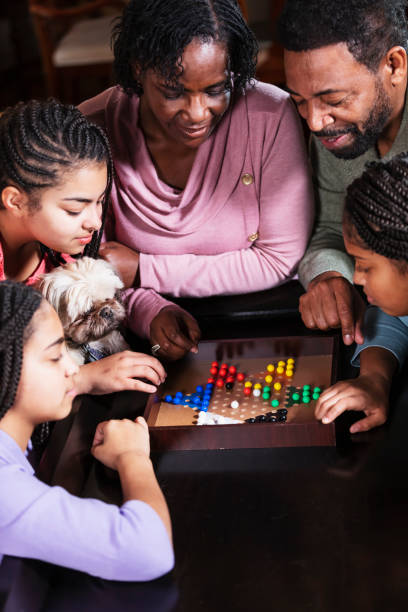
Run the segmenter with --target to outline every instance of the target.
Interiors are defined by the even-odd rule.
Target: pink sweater
[[[81,104],[80,110],[92,120],[105,128],[111,144],[116,173],[112,197],[112,214],[107,226],[106,239],[114,239],[140,252],[140,270],[141,288],[128,290],[127,299],[130,328],[140,335],[149,336],[150,322],[168,302],[157,293],[194,297],[245,293],[271,288],[285,281],[293,275],[306,247],[313,223],[313,197],[302,129],[288,94],[271,85],[259,83],[248,90],[225,115],[214,133],[200,146],[185,189],[179,192],[160,180],[150,156],[142,132],[138,127],[138,96],[129,97],[116,86]]]

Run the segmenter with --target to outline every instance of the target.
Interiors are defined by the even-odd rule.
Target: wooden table
[[[276,448],[164,452],[153,456],[159,480],[168,501],[173,522],[176,565],[174,572],[160,580],[143,584],[113,583],[40,563],[7,558],[0,569],[0,592],[7,612],[23,609],[28,612],[104,611],[255,612],[271,611],[352,612],[402,612],[408,602],[407,559],[407,461],[408,387],[405,373],[395,385],[390,425],[365,434],[340,436],[338,447]],[[91,459],[87,451],[97,422],[107,417],[133,416],[143,411],[145,399],[141,394],[124,393],[100,398],[87,398],[66,421],[57,425],[41,467],[44,477],[80,495],[95,495],[110,502],[120,502],[120,491],[114,475]],[[296,334],[303,332],[301,324],[288,307],[282,316],[245,318],[245,335],[265,335],[265,324],[270,332]],[[244,308],[238,307],[217,318],[224,338],[227,332],[232,337],[241,335]],[[350,351],[345,349],[342,354],[340,377],[348,376]],[[217,317],[209,316],[215,334]]]

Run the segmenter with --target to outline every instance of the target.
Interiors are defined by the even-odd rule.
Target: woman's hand
[[[158,385],[164,382],[166,373],[161,363],[152,356],[127,350],[109,356],[97,361],[81,366],[77,375],[77,383],[78,393],[105,394],[125,390],[134,390],[150,393],[155,392]],[[146,379],[154,384],[149,384],[141,379]]]
[[[315,416],[325,424],[330,423],[334,420],[342,413],[347,410],[361,411],[365,413],[366,417],[353,424],[350,428],[350,433],[355,433],[369,430],[374,427],[382,425],[386,421],[389,403],[388,399],[389,385],[388,381],[384,382],[381,378],[374,378],[371,376],[361,374],[358,378],[337,383],[322,393],[317,403],[315,411]]]
[[[149,434],[147,424],[143,417],[137,417],[135,422],[128,419],[106,421],[98,424],[95,433],[91,451],[94,457],[100,461],[106,466],[112,469],[117,469],[118,461],[123,459],[125,455],[131,456],[128,454],[149,458],[150,452]]]
[[[160,347],[156,354],[168,360],[178,360],[188,352],[198,353],[197,345],[201,336],[201,332],[195,319],[189,314],[175,306],[166,306],[161,310],[152,321],[150,327],[150,340],[153,345],[159,345]]]
[[[114,241],[107,241],[109,242],[102,243],[99,250],[99,256],[110,263],[116,270],[124,284],[125,288],[129,288],[134,286],[138,275],[139,261],[139,253],[126,246]]]

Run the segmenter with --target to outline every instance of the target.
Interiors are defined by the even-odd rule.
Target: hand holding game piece
[[[152,393],[156,391],[157,386],[164,382],[166,373],[161,363],[152,356],[128,350],[111,355],[100,360],[82,366],[77,376],[77,385],[80,393],[105,394],[125,390],[131,390]],[[146,379],[154,384],[150,384],[139,379]]]
[[[198,353],[197,345],[201,336],[201,332],[195,319],[185,311],[175,306],[166,306],[161,310],[152,321],[150,327],[150,340],[152,345],[160,344],[159,356],[165,359],[172,360],[176,360],[182,357],[188,352]]]
[[[134,286],[138,276],[139,260],[139,253],[120,243],[113,241],[107,241],[109,242],[102,243],[99,250],[99,256],[110,263],[116,270],[124,284],[125,288],[129,288]]]
[[[388,410],[388,397],[389,387],[387,383],[385,386],[383,380],[379,377],[375,378],[367,375],[360,375],[358,378],[339,382],[334,385],[322,393],[317,403],[315,411],[315,416],[325,424],[330,423],[334,420],[342,413],[347,410],[363,411],[366,416],[352,425],[350,429],[351,434],[369,430],[386,422]]]
[[[95,432],[94,438],[91,451],[94,457],[100,461],[109,468],[117,470],[117,466],[119,458],[123,459],[124,455],[131,455],[149,458],[150,454],[150,447],[148,427],[143,417],[138,417],[135,422],[128,419],[106,421],[99,423]]]
[[[304,324],[311,329],[319,329],[324,330],[341,327],[343,340],[346,345],[351,345],[355,340],[359,345],[363,343],[364,339],[362,331],[362,325],[365,309],[364,301],[352,285],[336,271],[330,271],[319,275],[311,281],[305,294],[300,297],[299,308]]]

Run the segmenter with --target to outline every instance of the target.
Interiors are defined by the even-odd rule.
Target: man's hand
[[[351,433],[363,432],[385,423],[388,411],[388,381],[384,383],[380,378],[364,375],[360,375],[358,378],[337,383],[322,393],[316,405],[315,416],[325,424],[330,423],[334,420],[342,413],[348,410],[361,411],[365,413],[366,417],[354,423],[350,428]]]
[[[150,393],[155,392],[158,385],[164,382],[166,374],[162,364],[152,356],[128,350],[108,356],[98,361],[81,366],[77,375],[77,387],[80,393],[105,394],[125,390],[135,390]],[[145,383],[146,379],[154,384]]]
[[[299,309],[304,323],[308,328],[324,330],[341,327],[343,340],[347,346],[355,342],[362,344],[364,340],[362,329],[365,307],[364,301],[353,286],[337,272],[331,271],[321,274],[311,281],[305,294],[300,297]]]
[[[150,327],[150,340],[152,345],[159,345],[160,349],[157,353],[159,356],[169,360],[176,360],[182,357],[189,351],[194,353],[198,352],[197,345],[201,337],[201,333],[197,323],[193,317],[184,311],[175,306],[166,306],[161,310],[152,321]]]
[[[125,288],[129,288],[134,286],[138,271],[139,263],[139,253],[126,246],[114,241],[107,241],[109,242],[102,243],[99,250],[99,256],[110,263],[116,270],[124,284]]]

